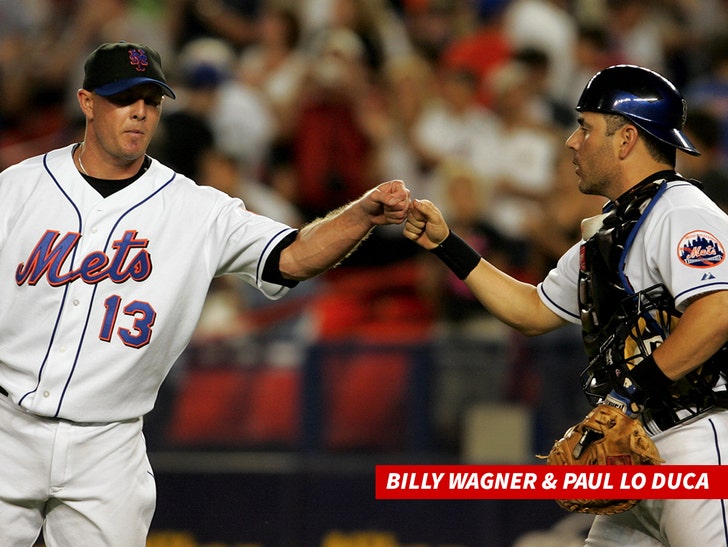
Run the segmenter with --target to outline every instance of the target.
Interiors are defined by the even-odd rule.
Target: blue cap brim
[[[137,78],[133,78],[121,80],[97,87],[93,91],[99,95],[106,97],[111,96],[129,89],[136,86],[148,83],[156,84],[163,89],[164,94],[176,100],[176,95],[167,84],[156,79],[144,77],[139,77]]]

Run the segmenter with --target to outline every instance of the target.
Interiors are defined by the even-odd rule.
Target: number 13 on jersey
[[[105,311],[104,318],[99,336],[102,341],[111,342],[115,326],[120,313],[133,319],[131,328],[118,327],[116,333],[125,345],[134,348],[141,348],[150,342],[153,327],[157,314],[149,303],[135,300],[122,307],[122,298],[117,295],[112,295],[106,299],[104,303]]]

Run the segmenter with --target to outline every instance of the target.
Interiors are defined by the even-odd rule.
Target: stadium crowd
[[[579,194],[565,139],[575,126],[575,103],[588,78],[603,67],[619,63],[641,64],[665,74],[683,90],[689,104],[686,131],[703,154],[699,157],[679,156],[678,171],[702,181],[708,194],[728,209],[728,2],[719,0],[231,0],[0,0],[0,169],[43,151],[80,140],[83,128],[73,101],[85,58],[99,43],[123,40],[149,44],[159,51],[178,100],[165,102],[160,131],[150,151],[153,156],[200,182],[241,197],[249,209],[297,226],[343,204],[383,180],[404,179],[414,196],[439,202],[454,228],[487,258],[520,279],[539,281],[565,249],[579,240],[579,221],[599,211],[601,200]],[[539,407],[544,420],[540,451],[583,412],[582,401],[569,408],[545,399],[572,400],[574,388],[560,389],[566,367],[575,379],[582,367],[578,332],[531,343],[496,325],[458,280],[403,238],[397,228],[379,230],[338,269],[294,293],[286,303],[266,304],[228,278],[215,281],[189,359],[219,359],[221,340],[238,352],[242,341],[252,336],[266,337],[265,363],[300,365],[302,344],[367,333],[371,340],[436,340],[438,349],[432,404],[438,446],[458,450],[463,406],[476,399],[508,399]],[[472,340],[498,343],[487,354]],[[491,364],[493,373],[481,379],[478,371]],[[184,365],[175,380],[183,384]]]

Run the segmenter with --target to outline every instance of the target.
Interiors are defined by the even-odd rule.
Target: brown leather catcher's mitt
[[[547,463],[551,465],[622,465],[659,464],[663,462],[654,443],[645,431],[640,421],[630,417],[617,408],[602,404],[594,408],[583,421],[570,428],[560,440],[556,441],[547,458]],[[626,511],[635,506],[639,500],[605,500],[574,499],[570,500],[555,500],[562,508],[574,512],[601,514],[614,514]]]

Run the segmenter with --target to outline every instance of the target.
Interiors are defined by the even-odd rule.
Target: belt
[[[667,430],[679,424],[689,420],[715,408],[728,408],[728,392],[726,384],[713,388],[714,403],[706,406],[700,410],[694,407],[670,410],[660,408],[656,409],[648,409],[643,413],[642,418],[643,424],[648,432],[653,435]]]
[[[698,412],[694,409],[683,409],[676,410],[674,414],[666,411],[661,411],[653,412],[647,411],[643,417],[643,424],[648,433],[652,435],[666,431],[692,417],[696,417],[706,411]]]
[[[7,391],[1,385],[0,388],[0,395],[6,396],[7,397],[9,395]]]

